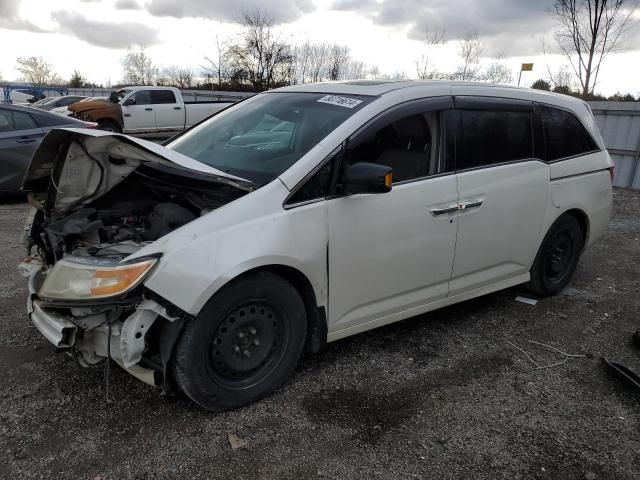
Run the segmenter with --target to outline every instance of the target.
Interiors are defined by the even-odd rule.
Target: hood
[[[47,210],[54,210],[61,213],[83,206],[112,189],[142,164],[153,164],[190,172],[203,178],[232,186],[245,191],[254,190],[254,184],[248,180],[228,174],[155,143],[115,133],[96,130],[70,128],[52,129],[43,140],[35,152],[30,163],[23,181],[22,189],[31,193],[36,202],[43,204]]]
[[[105,100],[93,100],[91,101],[81,102],[77,102],[69,106],[69,110],[75,113],[80,113],[92,110],[110,108],[115,105]]]

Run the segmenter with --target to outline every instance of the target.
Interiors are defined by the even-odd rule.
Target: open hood
[[[131,173],[142,165],[157,165],[190,172],[201,178],[232,186],[245,191],[254,190],[254,184],[248,180],[228,174],[155,143],[115,133],[96,130],[67,128],[52,130],[44,139],[34,154],[24,179],[22,189],[31,192],[36,200],[46,205],[46,209],[61,213],[84,206],[93,199],[102,196],[124,180]]]
[[[112,107],[114,105],[106,100],[99,100],[84,101],[75,103],[69,106],[69,110],[75,113],[81,113],[87,111]]]

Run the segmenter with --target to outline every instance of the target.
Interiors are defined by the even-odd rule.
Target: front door
[[[386,323],[384,318],[395,320],[398,314],[447,297],[455,247],[458,192],[455,174],[446,172],[443,150],[440,146],[441,111],[451,107],[451,98],[443,98],[416,101],[393,110],[375,120],[355,137],[348,141],[342,164],[342,172],[348,165],[362,161],[378,163],[392,167],[394,178],[392,190],[384,194],[364,194],[339,197],[328,201],[329,232],[328,260],[329,282],[329,331],[333,332],[348,328],[361,329],[369,322]]]
[[[121,109],[123,117],[124,128],[125,132],[147,131],[156,129],[155,113],[150,90],[138,90],[126,100],[123,103]]]
[[[39,128],[29,113],[0,108],[0,192],[8,192],[15,193],[19,191],[23,178],[35,149],[44,136],[43,128]]]
[[[455,259],[450,286],[450,295],[454,295],[526,274],[536,254],[548,197],[549,179],[549,167],[541,158],[536,132],[537,128],[531,102],[511,100],[456,97],[456,120],[458,125],[456,147],[456,165],[460,205]]]

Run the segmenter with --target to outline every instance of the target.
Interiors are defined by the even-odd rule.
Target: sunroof
[[[345,84],[361,86],[373,86],[385,84],[389,83],[393,83],[396,81],[390,80],[361,80],[359,81],[350,81],[342,82]]]

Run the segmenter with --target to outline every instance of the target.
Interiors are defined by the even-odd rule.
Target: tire
[[[571,279],[574,273],[584,245],[585,235],[579,221],[573,216],[565,213],[556,220],[547,233],[537,254],[531,269],[531,280],[527,286],[530,291],[542,297],[554,295],[564,289]]]
[[[121,129],[117,123],[111,120],[99,120],[96,128],[100,130],[108,131],[117,133],[121,133]]]
[[[237,280],[225,287],[212,298],[193,321],[186,325],[175,346],[172,369],[174,379],[181,390],[194,402],[205,409],[215,411],[238,408],[263,398],[282,386],[295,367],[304,347],[307,325],[305,306],[297,290],[280,276],[267,272],[259,272]]]

